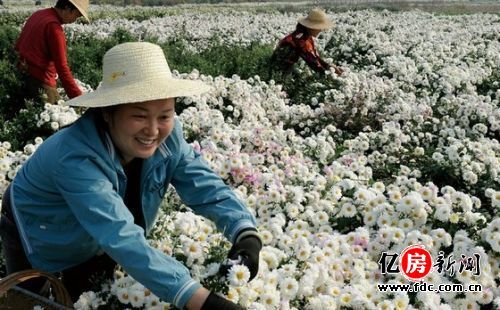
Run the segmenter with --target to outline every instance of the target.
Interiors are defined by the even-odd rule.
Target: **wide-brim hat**
[[[88,16],[89,0],[69,0],[78,10],[86,20],[88,22],[90,22],[90,20]]]
[[[311,29],[322,30],[329,29],[333,27],[334,23],[330,21],[328,17],[324,11],[320,9],[314,9],[309,12],[308,17],[300,19],[298,22],[304,26]]]
[[[165,56],[160,46],[145,42],[130,42],[117,45],[106,52],[103,58],[103,75],[101,83],[96,90],[74,98],[65,102],[65,105],[88,107],[103,107],[122,104],[196,95],[209,91],[210,87],[201,81],[187,80],[173,78]]]

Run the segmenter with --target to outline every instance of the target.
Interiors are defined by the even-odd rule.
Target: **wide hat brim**
[[[147,81],[124,85],[119,87],[99,88],[92,92],[87,93],[64,102],[64,105],[73,106],[88,107],[90,108],[103,107],[131,103],[143,102],[148,101],[171,98],[192,96],[201,94],[210,91],[211,87],[200,81],[187,80],[170,78],[161,80]]]
[[[160,46],[147,42],[129,42],[115,45],[103,55],[103,77],[99,87],[93,92],[88,93],[65,102],[66,105],[88,107],[103,107],[122,104],[143,102],[171,98],[197,95],[210,90],[209,86],[198,80],[187,80],[173,77],[164,54]]]
[[[334,25],[334,23],[328,20],[319,22],[315,21],[311,21],[311,20],[307,18],[303,18],[298,21],[299,23],[308,28],[318,30],[323,30],[332,28]]]
[[[87,10],[88,10],[88,3],[86,8],[80,3],[77,1],[73,0],[69,0],[78,10],[89,24],[90,20],[90,18],[89,18]]]

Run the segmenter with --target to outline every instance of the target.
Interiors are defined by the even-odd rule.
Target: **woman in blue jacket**
[[[262,245],[255,226],[255,219],[233,192],[207,165],[184,139],[181,125],[174,115],[175,97],[196,95],[209,90],[202,82],[173,79],[168,64],[160,47],[151,43],[137,42],[117,45],[108,51],[103,58],[103,80],[97,90],[65,102],[69,105],[89,108],[79,120],[48,138],[23,166],[4,195],[0,228],[8,273],[34,268],[50,272],[60,272],[64,283],[75,301],[82,292],[90,289],[92,277],[100,275],[111,277],[117,262],[126,272],[162,299],[181,309],[239,309],[236,305],[210,292],[190,277],[189,270],[178,261],[149,245],[145,237],[151,229],[168,185],[172,184],[183,201],[196,213],[214,221],[216,225],[233,244],[229,254],[232,259],[242,257],[254,278],[258,270],[259,252]]]

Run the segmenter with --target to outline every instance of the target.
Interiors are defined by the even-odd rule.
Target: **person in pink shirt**
[[[15,45],[19,60],[18,66],[23,74],[23,88],[24,98],[38,100],[40,96],[50,103],[56,103],[59,98],[56,86],[59,79],[69,98],[80,96],[82,92],[76,83],[67,62],[67,49],[66,40],[62,25],[72,23],[82,16],[89,22],[88,14],[89,0],[58,0],[54,7],[36,11],[27,20]]]

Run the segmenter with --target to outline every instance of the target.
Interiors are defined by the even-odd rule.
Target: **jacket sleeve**
[[[49,24],[47,29],[48,33],[47,38],[51,38],[48,42],[49,50],[57,72],[61,81],[62,85],[70,99],[81,95],[83,93],[77,85],[74,79],[70,69],[67,63],[66,46],[66,41],[64,33],[60,25],[55,24]]]
[[[323,72],[329,68],[328,64],[320,58],[317,52],[311,39],[302,41],[298,45],[298,51],[299,55],[307,64],[310,68],[317,72]]]
[[[180,309],[183,309],[186,303],[201,285],[192,279],[187,268],[175,259],[150,246],[145,238],[143,229],[134,224],[133,218],[112,183],[100,167],[97,160],[85,156],[74,154],[70,151],[62,155],[55,171],[55,181],[57,189],[63,196],[74,215],[82,226],[96,241],[102,249],[134,278],[163,300],[173,304]]]
[[[178,122],[173,133],[179,144],[178,146],[181,153],[181,157],[173,175],[171,182],[182,200],[197,214],[212,220],[229,241],[234,242],[239,232],[248,228],[255,228],[256,224],[255,219],[244,204],[240,201],[236,195],[223,181],[216,173],[209,168],[207,164],[197,152],[184,140],[180,123]]]

